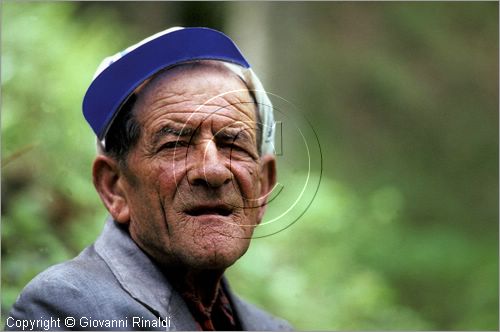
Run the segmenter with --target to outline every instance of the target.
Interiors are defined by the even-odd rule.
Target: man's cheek
[[[156,182],[157,186],[164,190],[168,190],[172,188],[176,188],[179,187],[181,181],[184,173],[184,171],[181,167],[177,167],[173,163],[165,162],[158,166],[157,171]]]
[[[260,173],[258,168],[255,163],[244,163],[240,164],[231,164],[231,171],[233,174],[235,179],[239,182],[242,189],[247,194],[251,195],[255,186],[259,183],[260,177]]]

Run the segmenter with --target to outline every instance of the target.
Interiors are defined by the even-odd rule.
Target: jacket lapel
[[[103,259],[109,267],[120,284],[131,296],[149,309],[158,317],[162,318],[169,317],[171,322],[170,330],[197,330],[196,324],[187,306],[181,296],[173,290],[167,279],[146,254],[136,245],[127,232],[116,224],[112,219],[108,219],[102,233],[94,245],[97,252]]]

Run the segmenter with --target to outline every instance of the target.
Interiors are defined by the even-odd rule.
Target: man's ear
[[[130,214],[129,207],[123,181],[123,174],[118,164],[114,159],[104,155],[98,155],[94,161],[92,170],[93,174],[93,183],[100,197],[108,211],[117,222],[124,224],[129,222],[130,218]]]
[[[261,157],[261,174],[260,181],[261,189],[259,203],[259,224],[262,219],[264,215],[267,205],[268,198],[271,191],[274,187],[276,183],[276,160],[274,155],[267,154]]]

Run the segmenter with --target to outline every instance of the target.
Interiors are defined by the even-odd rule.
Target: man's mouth
[[[198,206],[188,209],[185,211],[188,215],[196,217],[196,216],[213,215],[224,216],[228,216],[233,212],[233,208],[231,206],[225,205],[218,205],[212,206],[207,205],[203,206]]]

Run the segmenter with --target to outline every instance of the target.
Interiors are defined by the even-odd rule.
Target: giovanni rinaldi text
[[[164,318],[158,317],[155,319],[150,319],[139,316],[125,317],[122,319],[95,319],[91,317],[84,317],[75,318],[70,316],[65,318],[48,318],[40,317],[40,319],[17,319],[13,317],[8,317],[6,321],[6,326],[10,328],[16,327],[16,328],[24,330],[47,330],[57,328],[93,328],[98,331],[101,328],[137,328],[141,329],[158,328],[158,327],[168,329],[171,325],[171,320],[170,315]]]

